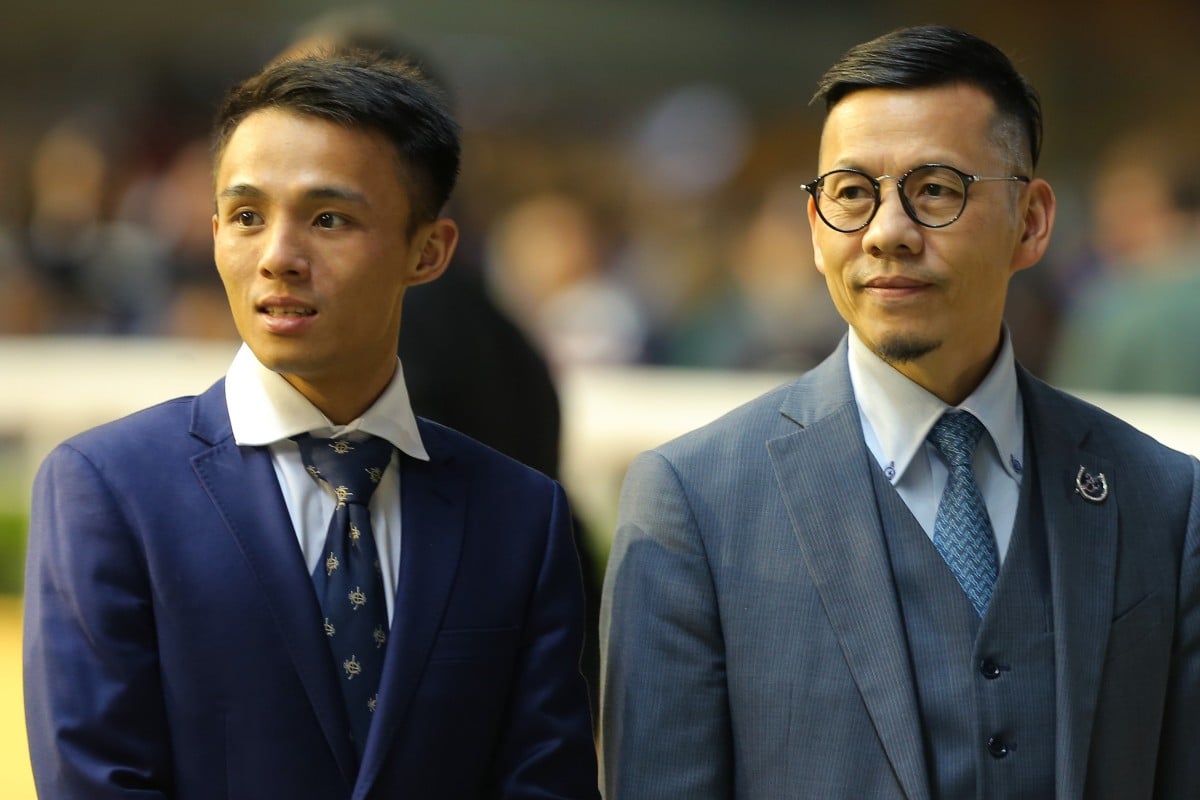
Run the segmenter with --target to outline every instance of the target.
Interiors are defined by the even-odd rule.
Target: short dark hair
[[[992,98],[999,113],[1018,123],[1020,132],[1026,139],[1032,166],[1036,167],[1042,145],[1042,112],[1038,94],[1003,52],[985,40],[966,32],[943,26],[918,26],[898,29],[852,48],[828,69],[821,79],[812,101],[824,100],[827,111],[854,91],[870,88],[923,88],[963,83],[980,88]]]
[[[435,219],[451,195],[459,172],[461,153],[459,127],[448,111],[440,90],[414,65],[363,50],[338,50],[330,53],[274,61],[257,74],[233,87],[226,95],[216,116],[214,151],[218,160],[235,130],[246,117],[259,110],[279,109],[316,117],[350,127],[378,131],[395,146],[400,165],[414,185],[412,196],[414,221]]]

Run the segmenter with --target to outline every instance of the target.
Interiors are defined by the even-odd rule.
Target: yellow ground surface
[[[25,736],[21,684],[21,606],[19,598],[0,598],[0,798],[7,800],[35,800],[35,796]]]

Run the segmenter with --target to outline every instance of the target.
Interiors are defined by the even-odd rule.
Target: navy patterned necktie
[[[361,759],[377,699],[389,626],[382,573],[367,504],[392,456],[393,445],[375,436],[363,441],[321,439],[305,434],[293,438],[299,445],[303,464],[313,478],[329,486],[336,499],[336,507],[328,529],[324,550],[312,576],[324,617],[324,632],[329,642],[351,723],[355,745]]]
[[[972,467],[972,456],[984,430],[982,423],[969,412],[946,412],[934,426],[927,438],[939,452],[948,469],[948,479],[937,509],[933,542],[981,617],[985,614],[998,573],[998,560],[993,532],[986,506]]]

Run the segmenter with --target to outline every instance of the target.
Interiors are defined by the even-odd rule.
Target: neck
[[[362,416],[378,399],[388,387],[396,370],[394,359],[386,371],[382,369],[370,376],[359,375],[352,378],[310,380],[298,375],[282,375],[288,382],[328,418],[334,425],[345,425]]]
[[[999,340],[994,347],[981,356],[963,353],[944,352],[944,345],[927,354],[909,361],[897,362],[884,358],[893,368],[950,406],[957,406],[967,398],[983,381],[992,367],[1000,351],[1001,345]]]

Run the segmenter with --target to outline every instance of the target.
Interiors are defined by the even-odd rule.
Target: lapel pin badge
[[[1075,482],[1075,491],[1085,500],[1095,503],[1101,503],[1108,497],[1108,486],[1104,473],[1099,473],[1094,476],[1081,465],[1077,474]]]

